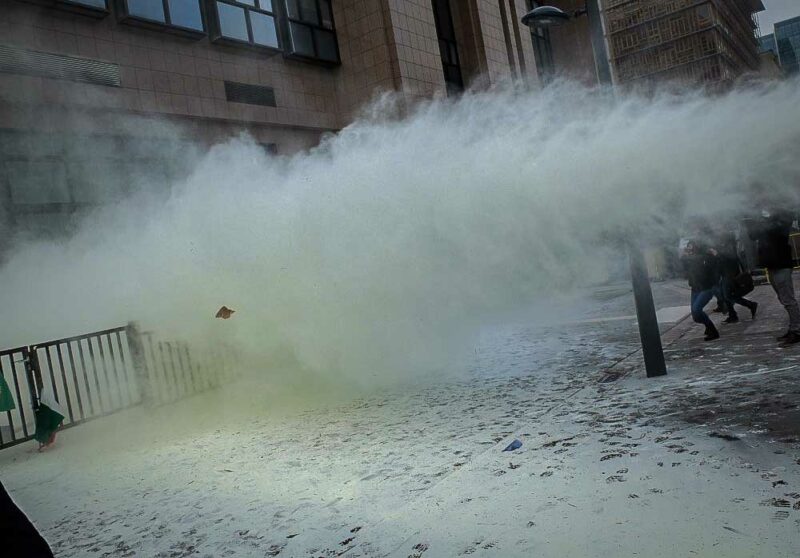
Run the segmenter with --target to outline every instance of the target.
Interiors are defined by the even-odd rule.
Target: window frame
[[[283,41],[280,28],[281,22],[281,14],[276,8],[276,0],[271,0],[272,11],[265,10],[260,7],[260,0],[258,0],[259,7],[249,5],[239,0],[206,0],[206,8],[209,12],[209,36],[212,43],[230,45],[254,49],[261,51],[281,52]],[[222,32],[218,8],[220,2],[241,9],[245,12],[245,23],[249,40],[245,41],[237,38],[224,36]],[[255,43],[250,14],[251,11],[270,17],[274,20],[277,42],[277,47]]]
[[[341,65],[341,53],[339,45],[332,0],[313,0],[315,5],[315,23],[304,19],[303,7],[300,0],[272,0],[279,2],[282,12],[283,31],[285,38],[285,46],[284,51],[287,58],[295,59],[330,66],[336,66]],[[313,56],[295,52],[291,29],[293,24],[301,26],[311,30],[311,36],[314,52]],[[319,57],[319,47],[314,30],[332,33],[336,52],[335,60],[329,60]],[[322,11],[320,7],[320,2],[327,2],[330,10],[331,27],[325,27],[322,23]],[[300,18],[295,18],[290,15],[288,2],[296,2]]]
[[[465,90],[464,74],[461,64],[461,56],[459,50],[452,13],[452,7],[449,0],[433,0],[432,4],[437,37],[446,90],[449,96],[457,95]],[[447,13],[443,15],[448,18],[448,21],[441,21],[437,1],[443,2]],[[452,37],[446,35],[445,31],[452,31]]]
[[[105,8],[98,7],[79,3],[79,0],[54,0],[55,7],[61,10],[67,11],[96,18],[103,18],[107,16],[111,13],[110,0],[103,0]]]
[[[165,21],[163,22],[146,18],[141,16],[131,14],[128,9],[128,0],[116,0],[116,6],[118,15],[118,19],[121,23],[159,30],[186,37],[197,38],[205,37],[208,33],[208,19],[205,12],[203,0],[197,0],[198,8],[201,16],[202,30],[184,27],[176,24],[171,23],[171,15],[169,7],[169,0],[161,0],[164,9]]]

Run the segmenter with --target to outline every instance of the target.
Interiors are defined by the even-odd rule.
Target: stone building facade
[[[536,86],[538,74],[529,30],[519,22],[527,7],[527,0],[1,0],[0,5],[0,236],[23,223],[58,230],[84,208],[124,194],[134,180],[146,181],[180,171],[180,160],[189,150],[247,132],[268,151],[287,154],[313,147],[324,134],[344,128],[381,91],[395,91],[407,102],[455,94],[465,87],[487,87],[507,81]],[[96,183],[97,168],[110,168],[115,179]]]

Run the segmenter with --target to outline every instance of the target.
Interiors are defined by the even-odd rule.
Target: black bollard
[[[663,376],[667,374],[657,317],[647,268],[643,251],[638,243],[632,240],[629,244],[630,267],[639,331],[646,371],[648,378]]]

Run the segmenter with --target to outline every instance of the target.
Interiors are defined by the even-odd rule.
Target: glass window
[[[339,56],[337,39],[334,27],[333,15],[330,0],[283,0],[288,18],[288,35],[291,43],[289,48],[290,54],[307,58],[311,58],[326,62],[339,63]]]
[[[108,8],[106,0],[60,0],[68,4],[72,4],[105,10],[109,9]]]
[[[322,26],[329,29],[333,29],[333,18],[331,6],[329,0],[319,0],[320,16]]]
[[[127,11],[129,15],[163,23],[166,23],[166,18],[164,10],[164,6],[162,0],[127,0]]]
[[[272,11],[272,0],[216,0],[217,12],[217,19],[219,35],[216,39],[230,39],[260,47],[279,48],[279,42],[275,17]]]
[[[250,15],[254,42],[260,45],[278,48],[278,40],[275,22],[274,18],[259,12],[252,11]]]
[[[318,23],[318,15],[317,4],[316,0],[299,0],[301,16],[302,20],[309,23],[316,24]]]
[[[440,38],[449,41],[454,41],[456,40],[454,27],[450,9],[449,0],[434,0],[434,12],[435,20],[437,22],[437,32]]]
[[[141,19],[151,22],[156,22],[168,26],[194,31],[203,32],[204,28],[200,4],[200,0],[124,0],[125,15],[135,19]]]
[[[444,77],[448,93],[453,94],[462,91],[464,86],[459,60],[458,52],[449,0],[434,0],[433,4],[434,12],[434,19],[439,45]]]
[[[217,2],[217,8],[219,19],[220,32],[223,37],[231,38],[244,41],[249,41],[249,37],[247,27],[245,9],[222,2]]]
[[[168,0],[169,14],[171,24],[190,29],[194,29],[200,31],[204,30],[199,0]]]
[[[315,53],[311,28],[307,26],[293,22],[290,24],[291,32],[292,46],[295,53],[313,57]]]
[[[327,61],[336,62],[338,59],[336,35],[332,32],[319,29],[314,29],[315,39],[318,51],[319,58]]]
[[[302,18],[301,17],[298,0],[286,0],[286,5],[287,11],[289,18],[298,20]]]

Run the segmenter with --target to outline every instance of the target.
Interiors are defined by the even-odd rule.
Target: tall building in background
[[[765,10],[761,0],[605,0],[604,15],[611,60],[617,83],[634,85],[670,81],[692,84],[704,84],[725,86],[745,74],[758,71],[760,66],[759,47],[756,38],[756,13]]]
[[[761,77],[769,79],[780,79],[785,75],[780,66],[777,45],[774,34],[770,34],[759,37],[759,55],[761,59],[761,67],[759,73]]]
[[[600,26],[606,49],[597,55],[608,58],[614,84],[626,87],[648,88],[669,83],[693,86],[727,87],[741,76],[759,71],[760,63],[755,14],[765,9],[760,0],[543,0],[529,2],[530,6],[551,5],[570,13],[579,13],[569,23],[546,30],[535,30],[535,34],[542,35],[539,42],[546,39],[550,54],[540,58],[540,67],[547,67],[547,61],[552,60],[553,74],[560,74],[596,84],[597,74],[591,35],[594,26]],[[596,23],[591,23],[585,9],[589,2],[596,4],[600,17]]]
[[[759,37],[759,53],[769,52],[773,52],[776,57],[778,54],[778,49],[777,44],[774,33],[773,33]]]
[[[786,74],[789,75],[797,74],[800,70],[800,17],[796,17],[791,19],[776,23],[774,35],[777,44],[778,56],[780,64]]]
[[[51,230],[56,235],[88,209],[118,199],[141,185],[163,185],[191,170],[192,151],[247,131],[267,152],[289,153],[315,146],[322,135],[342,129],[380,91],[396,91],[406,103],[452,94],[470,86],[487,87],[507,80],[534,85],[538,78],[532,43],[520,21],[526,9],[526,0],[1,0],[0,5],[0,244],[18,229]]]

